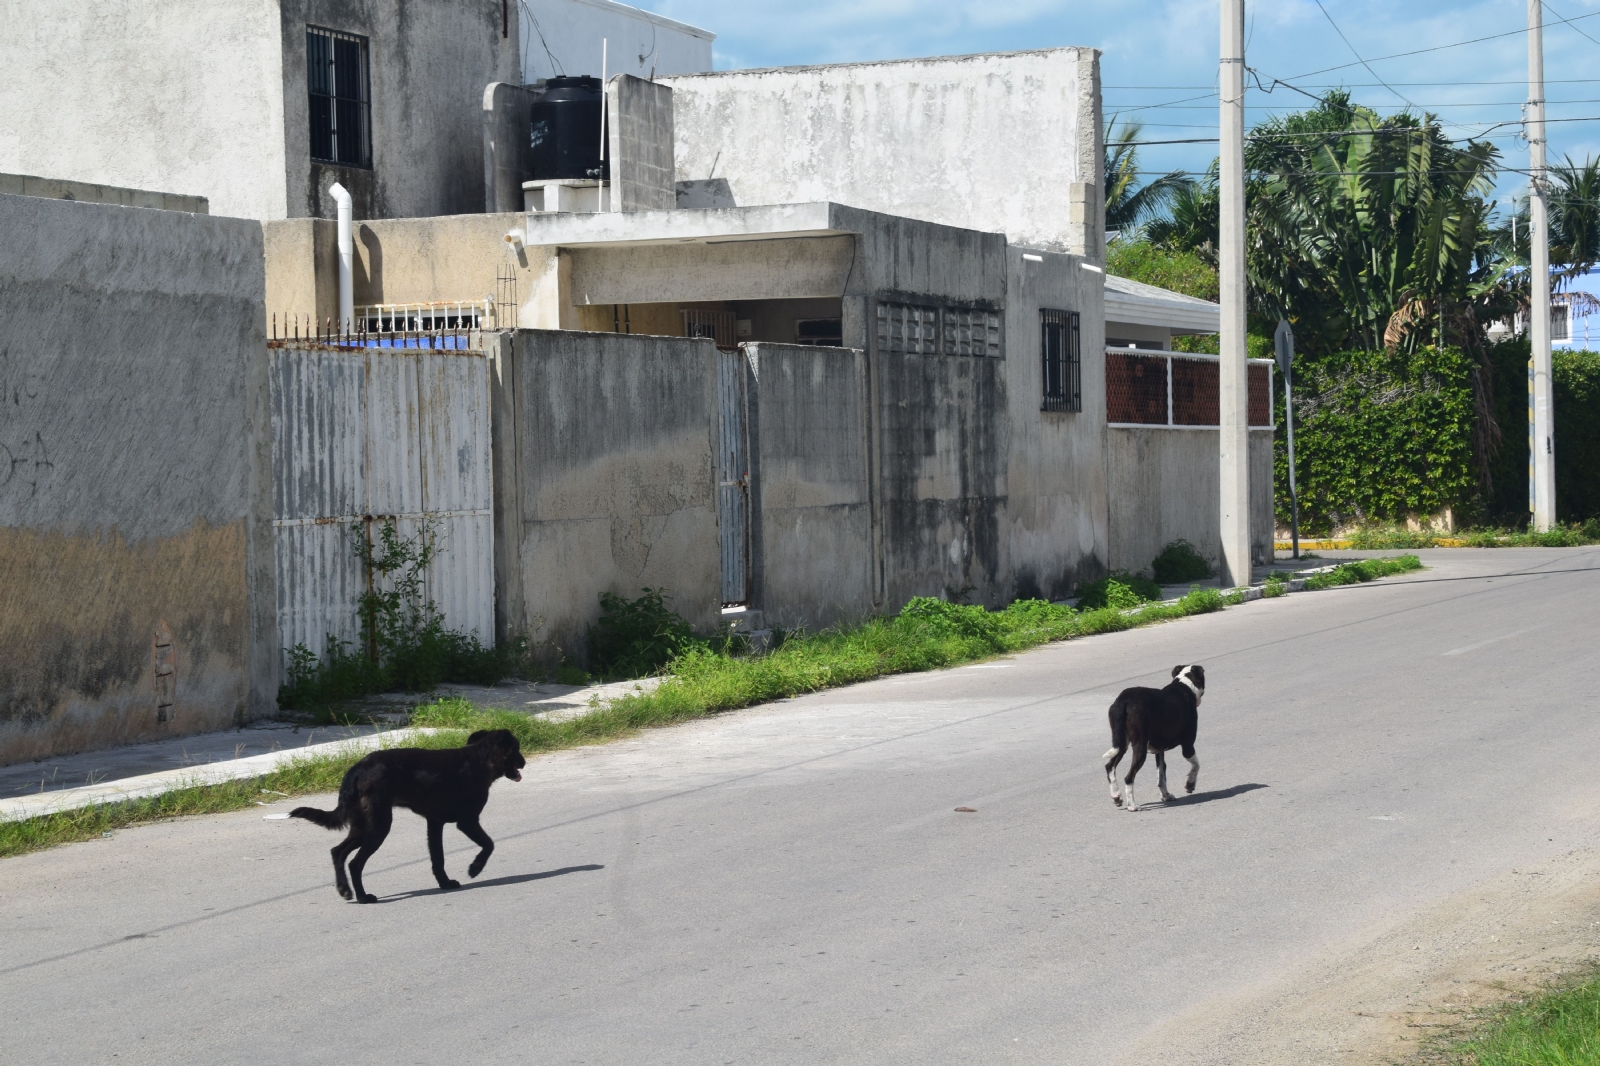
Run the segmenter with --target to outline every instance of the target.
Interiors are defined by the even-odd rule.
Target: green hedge
[[[1600,517],[1600,353],[1585,350],[1553,351],[1553,374],[1557,507],[1559,521],[1580,522]],[[1488,517],[1501,524],[1520,526],[1528,520],[1527,365],[1530,349],[1526,339],[1515,339],[1493,347],[1488,354],[1494,370],[1495,410],[1501,433],[1501,444],[1491,463],[1493,490],[1486,507]]]
[[[1457,349],[1428,347],[1412,353],[1355,351],[1296,361],[1294,382],[1296,463],[1302,533],[1319,534],[1338,526],[1403,520],[1409,514],[1433,514],[1444,508],[1470,509],[1477,495],[1471,448],[1474,414],[1471,360]],[[1275,477],[1275,503],[1280,524],[1289,525],[1290,500],[1283,418],[1279,401]]]

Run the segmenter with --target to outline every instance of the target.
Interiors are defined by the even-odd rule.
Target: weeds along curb
[[[162,791],[120,799],[138,786],[138,778],[99,787],[106,791],[82,805],[0,822],[0,858],[105,835],[118,828],[168,818],[265,806],[285,797],[336,790],[347,768],[367,751],[380,746],[449,747],[459,745],[470,730],[501,728],[512,730],[526,753],[543,752],[602,742],[648,728],[886,676],[961,665],[1055,642],[1219,611],[1230,605],[1297,591],[1300,579],[1235,590],[1195,589],[1181,599],[1126,609],[1108,608],[1080,612],[1042,601],[1022,601],[1000,612],[933,601],[913,601],[900,616],[798,638],[763,656],[739,658],[701,650],[684,656],[653,692],[621,696],[585,715],[557,722],[512,711],[481,709],[462,699],[443,699],[414,711],[411,729],[285,753],[270,764],[244,760],[171,775]],[[1360,582],[1422,567],[1415,555],[1328,567],[1303,580],[1307,589]],[[231,780],[203,780],[206,773],[231,775]]]

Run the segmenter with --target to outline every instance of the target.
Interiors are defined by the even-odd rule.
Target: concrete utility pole
[[[1244,0],[1221,0],[1220,123],[1220,337],[1220,513],[1223,587],[1249,584],[1252,576],[1249,513],[1248,406],[1246,319],[1246,279],[1244,255]]]
[[[1532,523],[1535,531],[1547,531],[1556,521],[1553,439],[1553,412],[1551,376],[1550,287],[1548,237],[1548,206],[1546,200],[1546,150],[1544,82],[1542,46],[1542,0],[1528,0],[1529,91],[1527,132],[1530,154],[1530,278],[1532,290],[1529,329],[1533,366],[1532,441]]]

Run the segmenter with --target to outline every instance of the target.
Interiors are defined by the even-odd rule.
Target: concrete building
[[[598,75],[603,41],[611,39],[611,73],[677,73],[710,69],[713,34],[608,0],[426,0],[398,7],[345,0],[270,0],[260,5],[179,0],[155,5],[126,0],[10,6],[0,56],[8,75],[0,91],[0,171],[92,185],[161,190],[207,200],[215,214],[266,220],[335,214],[327,189],[337,180],[354,195],[356,218],[421,217],[480,211],[485,203],[482,102],[486,84],[531,82],[555,69]]]
[[[278,678],[272,557],[270,449],[260,226],[249,220],[0,194],[0,386],[6,413],[0,419],[0,598],[0,762],[220,728],[274,713]]]
[[[714,33],[655,13],[608,0],[524,0],[520,34],[523,82],[529,86],[556,75],[602,75],[602,45],[605,41],[606,75],[629,74],[643,79],[712,70]]]
[[[425,0],[399,8],[341,0],[275,0],[254,4],[182,0],[154,4],[125,0],[14,6],[0,42],[0,60],[9,74],[0,88],[0,170],[103,185],[165,190],[208,199],[213,213],[259,220],[334,213],[326,191],[336,180],[353,192],[358,218],[439,215],[482,209],[481,98],[485,83],[519,80],[517,5],[461,0]]]

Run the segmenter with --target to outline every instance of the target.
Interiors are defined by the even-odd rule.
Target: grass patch
[[[1397,557],[1364,560],[1341,564],[1331,571],[1310,576],[1306,581],[1306,589],[1313,590],[1365,582],[1395,574],[1423,569],[1422,564],[1417,556],[1410,554]]]
[[[1105,578],[1094,581],[1080,583],[1075,590],[1079,609],[1085,611],[1108,607],[1120,610],[1138,606],[1142,603],[1159,600],[1162,593],[1160,585],[1143,575],[1134,575],[1125,570],[1114,570]]]
[[[1593,1066],[1600,1063],[1600,973],[1592,973],[1571,986],[1552,990],[1511,1006],[1491,1016],[1480,1032],[1451,1044],[1427,1056],[1427,1061],[1462,1066]]]
[[[100,837],[118,829],[170,818],[233,811],[287,797],[337,790],[345,772],[362,755],[337,753],[300,757],[270,773],[234,781],[183,788],[153,797],[101,804],[24,820],[0,821],[0,859],[67,843]],[[400,747],[453,747],[463,744],[465,737],[452,732],[408,738]]]
[[[1449,534],[1442,534],[1391,527],[1365,527],[1353,531],[1346,537],[1352,550],[1369,550],[1416,549],[1442,547],[1577,547],[1600,543],[1600,520],[1592,519],[1585,522],[1557,526],[1543,533],[1500,528],[1465,530]]]

